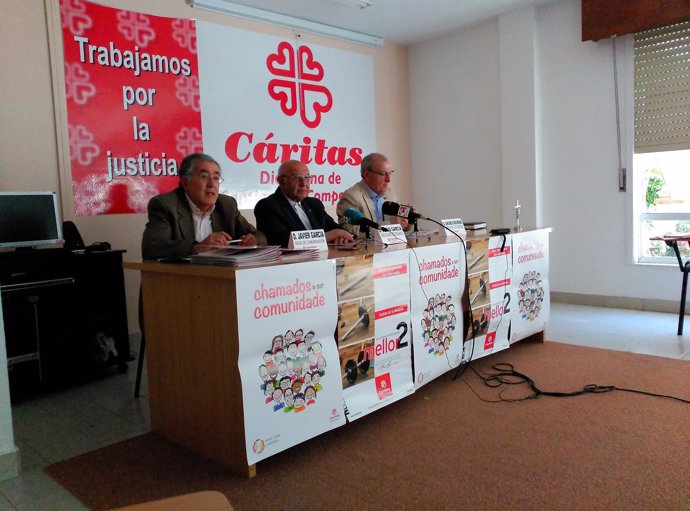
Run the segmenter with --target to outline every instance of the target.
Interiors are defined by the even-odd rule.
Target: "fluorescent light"
[[[331,0],[331,1],[339,3],[353,6],[358,7],[362,9],[369,7],[373,4],[372,0]]]
[[[259,21],[270,24],[343,40],[373,47],[381,47],[385,40],[381,37],[361,33],[312,21],[239,4],[226,0],[186,0],[189,5],[193,7],[214,12],[227,14],[255,21]],[[371,0],[351,0],[356,4],[371,4]]]

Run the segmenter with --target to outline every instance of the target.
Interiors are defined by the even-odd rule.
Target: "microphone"
[[[368,227],[377,229],[388,233],[388,229],[373,221],[366,217],[359,211],[352,208],[348,208],[344,211],[344,215],[348,220],[350,224],[355,225],[362,227]]]
[[[399,204],[395,202],[385,201],[382,205],[382,210],[383,214],[391,216],[396,216],[407,219],[409,222],[413,222],[419,219],[429,220],[427,217],[416,212],[411,206]]]

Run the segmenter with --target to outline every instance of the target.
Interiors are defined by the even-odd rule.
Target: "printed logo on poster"
[[[488,332],[485,338],[484,347],[485,350],[493,349],[495,340],[496,334],[496,332]]]
[[[375,382],[378,398],[381,400],[385,399],[389,397],[393,394],[392,386],[390,377],[390,373],[386,373],[376,377]]]
[[[268,84],[268,92],[270,97],[279,103],[281,111],[287,116],[293,117],[298,111],[301,122],[308,128],[317,128],[321,122],[322,115],[330,111],[333,104],[333,99],[330,90],[320,83],[324,77],[324,69],[322,64],[315,59],[312,51],[308,46],[300,45],[296,48],[290,43],[283,40],[278,46],[277,52],[269,55],[265,62],[270,73],[275,77]]]
[[[265,443],[263,439],[256,439],[253,443],[252,448],[254,453],[259,454],[263,452],[265,448]]]
[[[331,411],[331,415],[329,419],[330,422],[338,421],[339,420],[341,416],[337,409],[335,408],[334,407]]]
[[[365,150],[376,147],[373,59],[370,55],[316,45],[246,30],[234,29],[200,21],[197,25],[204,126],[204,149],[210,154],[218,156],[225,179],[220,191],[235,197],[241,210],[253,208],[257,201],[273,193],[278,183],[277,175],[280,164],[288,160],[298,160],[309,166],[311,195],[327,205],[335,205],[344,191],[359,180],[359,167]]]

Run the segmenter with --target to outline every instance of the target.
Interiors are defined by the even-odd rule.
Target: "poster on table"
[[[424,247],[409,250],[410,260],[411,316],[415,378],[415,387],[418,388],[460,364],[465,356],[463,338],[463,320],[461,298],[465,285],[465,253],[460,242]]]
[[[467,358],[474,360],[509,347],[509,336],[512,305],[512,262],[511,235],[474,239],[466,242],[467,250],[469,294],[472,323],[466,335],[466,344]]]
[[[548,229],[513,234],[513,288],[514,304],[512,308],[512,322],[510,342],[518,341],[536,333],[543,331],[550,315],[550,290],[548,276],[549,266]]]
[[[339,259],[337,263],[338,311],[338,348],[347,420],[352,421],[398,400],[414,391],[411,361],[411,333],[409,327],[410,314],[409,269],[409,254],[405,250],[386,253],[360,255]]]
[[[240,208],[252,208],[258,200],[274,192],[277,186],[276,177],[280,162],[292,159],[303,161],[310,169],[312,194],[328,206],[335,206],[342,192],[360,179],[361,157],[376,149],[373,56],[303,42],[297,37],[287,40],[275,36],[198,21],[197,28],[204,149],[220,161],[225,181],[221,188],[235,196]]]
[[[202,149],[201,122],[195,27],[194,20],[161,17],[108,7],[81,0],[60,1],[64,55],[65,90],[74,211],[76,216],[145,212],[149,199],[156,194],[169,191],[177,187],[177,164],[185,155]]]
[[[342,386],[338,364],[338,352],[334,336],[337,319],[337,299],[335,281],[335,260],[291,264],[288,272],[282,265],[236,271],[239,347],[239,368],[241,376],[247,456],[250,465],[345,423]]]

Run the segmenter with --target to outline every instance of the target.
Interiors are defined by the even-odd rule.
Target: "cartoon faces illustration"
[[[452,301],[450,294],[442,293],[438,293],[428,299],[427,307],[423,311],[421,323],[423,343],[429,354],[436,355],[442,355],[449,349],[452,342],[456,321],[456,306]]]
[[[536,271],[528,271],[522,278],[519,284],[517,293],[518,309],[522,318],[530,321],[534,320],[539,316],[544,300],[544,290],[540,273]]]
[[[318,402],[318,393],[323,390],[321,381],[326,372],[327,363],[323,351],[323,347],[320,342],[315,340],[316,334],[313,330],[309,330],[305,333],[304,329],[299,328],[294,330],[290,329],[281,334],[274,336],[270,341],[270,346],[262,356],[262,362],[258,368],[261,394],[267,406],[271,406],[274,412],[297,413],[302,411]]]

